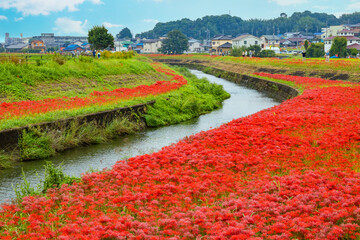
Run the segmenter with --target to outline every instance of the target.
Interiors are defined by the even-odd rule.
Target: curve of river
[[[205,77],[211,82],[223,85],[224,89],[231,94],[231,98],[224,101],[222,108],[207,114],[180,124],[158,128],[151,129],[129,136],[121,137],[109,143],[102,144],[69,150],[50,159],[55,165],[62,163],[62,169],[66,174],[74,176],[79,176],[89,170],[101,170],[105,168],[110,168],[119,160],[150,153],[158,151],[163,147],[177,142],[184,137],[203,131],[217,127],[234,119],[246,116],[279,104],[279,102],[267,97],[258,91],[246,88],[225,80],[195,70],[190,71],[200,78]],[[45,160],[25,162],[20,163],[13,168],[0,171],[0,203],[6,202],[15,197],[15,193],[13,187],[22,182],[22,168],[30,185],[35,186],[43,175],[43,167]]]

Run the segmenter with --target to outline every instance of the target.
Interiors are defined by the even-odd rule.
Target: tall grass
[[[182,74],[187,77],[188,83],[177,91],[171,92],[166,98],[158,98],[153,106],[149,106],[145,117],[147,125],[152,127],[168,125],[179,123],[183,121],[191,119],[220,107],[223,100],[230,97],[230,94],[223,90],[223,86],[212,83],[205,79],[198,79],[185,68],[175,68]]]
[[[131,134],[144,128],[145,124],[141,121],[137,115],[131,119],[126,116],[122,116],[113,120],[108,123],[100,124],[94,121],[85,123],[79,123],[79,121],[75,120],[66,125],[60,125],[51,129],[29,128],[28,130],[24,130],[22,136],[19,140],[19,147],[20,157],[23,161],[27,160],[42,159],[53,156],[58,152],[59,152],[82,145],[96,144],[108,141],[120,135]]]

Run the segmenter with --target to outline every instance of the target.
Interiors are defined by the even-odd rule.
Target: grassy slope
[[[53,98],[65,96],[70,97],[78,96],[80,97],[85,96],[94,91],[112,90],[121,87],[134,87],[140,85],[150,85],[161,79],[170,79],[165,75],[157,73],[148,63],[139,61],[138,59],[124,60],[113,59],[103,60],[95,60],[89,59],[89,62],[81,61],[77,59],[67,61],[64,65],[60,65],[52,61],[47,61],[44,65],[38,66],[34,64],[22,64],[4,63],[0,64],[0,98],[0,102],[9,102],[25,100],[36,100],[48,98]]]

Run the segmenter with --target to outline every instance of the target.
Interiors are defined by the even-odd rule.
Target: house
[[[360,51],[360,44],[359,43],[355,43],[355,44],[348,45],[347,48],[348,49],[355,49],[359,51]]]
[[[159,50],[157,49],[161,48],[163,39],[145,39],[147,40],[142,40],[143,46],[143,53],[152,54],[150,53],[154,54],[159,53]]]
[[[335,37],[343,37],[347,39],[347,46],[352,45],[357,43],[359,44],[360,42],[360,38],[354,36],[354,32],[350,31],[352,30],[348,30],[342,29],[344,30],[341,30],[334,36],[329,37],[324,39],[324,51],[326,52],[330,51],[333,41]]]
[[[189,47],[187,52],[190,53],[200,53],[204,52],[204,48],[200,41],[195,39],[191,39],[187,41],[189,42],[188,43]]]
[[[29,48],[29,44],[23,43],[18,43],[16,44],[5,46],[6,51],[11,52],[20,52],[25,49],[28,49]]]
[[[255,45],[261,46],[261,39],[252,35],[248,34],[243,34],[245,35],[241,35],[232,40],[232,46],[233,48],[238,47],[249,47]]]
[[[321,39],[325,40],[326,38],[334,36],[337,36],[337,33],[342,30],[347,29],[346,26],[342,25],[338,25],[340,26],[331,26],[328,28],[322,28],[322,32]]]
[[[218,45],[217,52],[218,50],[218,55],[230,55],[230,54],[232,50],[232,44],[228,42],[227,42],[223,44],[219,46]]]
[[[65,49],[64,47],[63,51],[70,52],[83,52],[85,49],[84,48],[80,46],[75,44],[70,44],[72,45],[68,45]]]
[[[46,47],[44,42],[41,40],[33,40],[30,45],[31,47],[31,49],[38,50],[42,51],[40,52],[45,52]]]
[[[225,43],[230,43],[232,46],[232,39],[233,39],[231,35],[218,35],[211,39],[211,47],[210,52],[211,54],[215,54],[220,55],[221,53],[218,48],[222,45],[227,44]]]
[[[305,42],[308,39],[301,37],[297,37],[299,38],[292,38],[286,39],[292,43],[288,46],[297,47],[295,48],[303,46]]]
[[[279,37],[275,35],[264,35],[260,37],[262,44],[262,48],[264,49],[268,47],[278,47],[279,49],[280,45],[280,39],[281,41],[280,37]]]
[[[80,45],[80,46],[86,50],[90,50],[91,49],[91,45],[87,42],[84,43]]]

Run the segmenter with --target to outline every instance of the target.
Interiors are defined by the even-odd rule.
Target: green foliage
[[[51,156],[54,155],[55,151],[53,150],[51,142],[51,138],[46,133],[46,132],[41,131],[40,128],[31,128],[28,130],[23,130],[21,138],[19,139],[20,157],[23,160],[29,160],[42,158],[46,158]]]
[[[221,85],[211,83],[205,79],[197,79],[195,76],[191,75],[189,71],[183,68],[178,68],[179,71],[187,77],[188,84],[177,91],[170,93],[167,99],[163,98],[158,99],[154,105],[149,107],[145,118],[147,125],[153,127],[174,124],[191,119],[220,107],[223,100],[230,97],[228,93],[224,91]]]
[[[347,53],[347,39],[344,37],[336,37],[333,39],[333,43],[330,50],[330,54],[331,56],[338,55],[336,56],[343,58],[341,57],[346,57]]]
[[[64,65],[65,64],[67,60],[66,57],[63,56],[57,53],[55,53],[52,58],[52,60],[56,63],[60,65]]]
[[[307,49],[306,53],[306,57],[311,58],[316,58],[323,57],[325,55],[324,48],[324,43],[312,43],[308,49]]]
[[[186,35],[186,36],[199,39],[206,39],[207,31],[208,29],[212,36],[218,35],[223,33],[235,36],[240,33],[250,33],[256,36],[259,36],[273,33],[273,27],[276,27],[275,31],[279,31],[280,33],[296,31],[306,32],[306,28],[310,32],[316,32],[323,27],[334,25],[347,24],[345,23],[355,24],[360,22],[360,13],[356,13],[342,16],[338,18],[331,14],[321,13],[313,13],[309,11],[305,11],[303,12],[296,12],[289,16],[283,13],[280,17],[268,20],[260,19],[256,19],[244,20],[239,17],[231,16],[227,14],[216,16],[207,16],[193,20],[185,18],[176,21],[172,21],[165,23],[157,23],[153,30],[136,35],[140,37],[159,37],[174,29],[178,29]]]
[[[272,50],[264,50],[260,52],[259,57],[275,57],[276,55],[274,51]]]
[[[234,46],[236,47],[233,47],[231,51],[230,56],[238,57],[242,56],[243,52],[247,50],[248,49],[244,46],[240,47]]]
[[[60,164],[57,168],[51,161],[46,161],[44,168],[45,170],[44,175],[44,179],[40,181],[40,183],[35,187],[31,187],[30,182],[26,178],[24,171],[22,170],[23,179],[23,183],[14,187],[14,190],[18,201],[20,202],[24,197],[34,195],[41,195],[46,193],[49,189],[56,188],[60,188],[64,184],[72,185],[75,182],[80,182],[80,178],[72,177],[64,174]]]
[[[59,188],[64,184],[72,185],[75,182],[79,182],[80,180],[79,178],[67,176],[68,175],[64,174],[60,164],[57,168],[52,162],[46,160],[46,164],[44,165],[45,171],[44,175],[44,179],[42,182],[42,187],[41,191],[42,193],[46,193],[48,189],[57,188]]]
[[[304,45],[305,50],[307,50],[309,46],[309,41],[307,40],[305,40]]]
[[[122,29],[116,36],[117,39],[130,39],[132,38],[132,34],[129,28],[126,27]]]
[[[170,32],[169,32],[166,39],[163,41],[162,46],[159,50],[161,53],[168,54],[181,54],[188,49],[188,40],[186,36],[181,32],[178,30],[174,30]]]
[[[114,46],[114,38],[108,31],[104,26],[94,26],[93,28],[89,30],[88,35],[88,40],[94,50],[100,50],[105,49],[109,47],[113,48]]]
[[[132,114],[132,121],[129,117],[121,116],[103,125],[95,122],[88,122],[80,124],[79,121],[75,120],[64,126],[60,125],[50,129],[31,128],[23,131],[22,136],[19,141],[19,147],[21,160],[25,160],[42,159],[50,157],[61,151],[81,145],[94,144],[105,142],[120,135],[131,134],[143,128],[144,124],[136,114]],[[5,154],[3,157],[0,151],[0,162],[6,163]]]
[[[348,50],[348,54],[352,56],[356,56],[359,52],[357,49],[353,48],[349,49]]]
[[[136,74],[152,73],[154,70],[149,63],[143,62],[136,60],[130,60],[133,56],[134,52],[116,53],[112,54],[114,59],[95,61],[92,57],[79,56],[79,59],[72,59],[67,61],[65,57],[58,54],[53,55],[47,59],[34,58],[37,57],[30,55],[29,62],[32,61],[36,64],[19,64],[26,61],[15,56],[2,58],[5,62],[0,64],[0,96],[8,98],[2,100],[8,102],[26,100],[34,100],[66,96],[70,97],[87,95],[96,90],[101,92],[105,88],[112,90],[119,88],[118,83],[105,81],[102,79],[109,75]],[[81,79],[85,86],[80,86],[82,89],[74,89],[77,85],[77,79]],[[66,90],[60,89],[60,91],[56,91],[56,87],[60,84],[67,85]],[[2,124],[0,124],[0,129],[2,129]],[[121,59],[129,59],[127,60],[119,60]],[[61,66],[60,64],[65,61]]]

